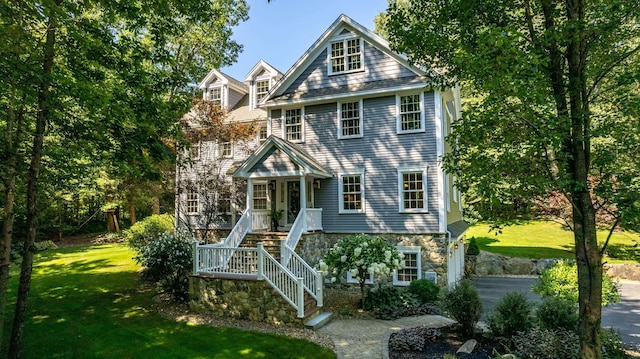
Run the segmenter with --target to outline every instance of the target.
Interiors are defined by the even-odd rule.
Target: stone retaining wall
[[[302,324],[297,318],[297,311],[287,302],[265,281],[226,279],[194,276],[189,279],[190,306],[193,311],[209,311],[217,316],[263,322],[279,325],[301,326]]]
[[[397,246],[417,246],[422,248],[421,253],[422,274],[425,271],[435,271],[438,275],[439,284],[446,285],[447,281],[447,240],[446,236],[426,234],[376,234],[372,233],[368,235],[383,237],[390,245]],[[297,249],[303,259],[312,266],[315,267],[323,257],[325,253],[344,237],[353,234],[337,233],[321,233],[305,234],[301,243]]]

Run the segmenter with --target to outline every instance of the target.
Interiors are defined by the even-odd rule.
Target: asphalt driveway
[[[640,282],[620,280],[622,301],[603,308],[602,313],[602,327],[614,327],[620,332],[623,341],[634,347],[636,350],[640,349]],[[529,300],[538,303],[541,301],[540,297],[531,291],[531,287],[536,283],[536,277],[475,277],[473,279],[483,304],[483,313],[482,320],[486,319],[486,315],[494,308],[496,304],[503,295],[509,292],[523,292]]]

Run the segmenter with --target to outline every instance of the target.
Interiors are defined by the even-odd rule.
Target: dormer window
[[[209,100],[215,105],[222,106],[222,88],[220,87],[214,87],[209,89]]]
[[[269,90],[269,88],[270,82],[268,78],[267,80],[260,80],[256,81],[256,87],[255,91],[256,95],[256,107],[259,102],[265,97]]]
[[[339,74],[363,70],[362,53],[362,44],[360,38],[348,38],[339,41],[331,42],[329,50],[330,61],[329,62],[329,74]]]

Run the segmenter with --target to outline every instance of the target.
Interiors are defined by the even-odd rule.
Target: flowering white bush
[[[365,294],[364,289],[365,281],[368,277],[371,274],[378,278],[391,275],[393,271],[404,267],[403,254],[397,251],[394,246],[389,245],[382,237],[373,237],[363,234],[359,234],[346,237],[335,245],[329,251],[319,263],[319,267],[325,276],[330,276],[332,282],[336,282],[337,278],[347,272],[350,272],[351,276],[359,281],[362,297],[362,303],[364,303]]]

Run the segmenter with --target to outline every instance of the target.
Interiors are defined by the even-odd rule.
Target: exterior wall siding
[[[323,209],[323,224],[325,232],[432,233],[438,233],[438,215],[437,184],[438,178],[436,146],[436,130],[433,93],[425,93],[425,132],[412,134],[396,134],[396,103],[395,96],[363,99],[363,138],[347,139],[338,139],[337,106],[335,102],[305,107],[305,141],[302,145],[319,163],[334,172],[336,177],[322,181],[321,187],[315,190],[315,206]],[[427,196],[429,213],[399,213],[398,184],[398,167],[428,167],[427,176]],[[365,170],[365,213],[351,214],[339,214],[338,189],[338,174],[358,171]]]
[[[238,104],[242,99],[242,98],[246,95],[242,93],[234,90],[230,88],[229,90],[228,107],[232,108]]]
[[[290,86],[284,93],[302,92],[313,89],[344,86],[348,84],[368,82],[381,80],[415,76],[416,74],[392,58],[369,43],[364,41],[364,58],[365,70],[363,71],[346,74],[328,76],[328,68],[327,49],[323,50],[320,54]]]

